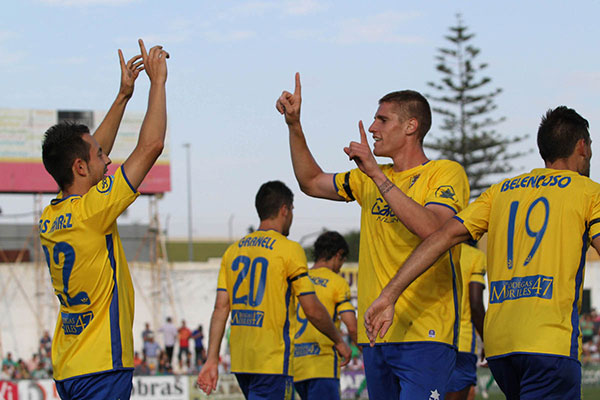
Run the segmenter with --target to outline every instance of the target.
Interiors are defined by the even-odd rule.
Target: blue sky
[[[299,191],[291,169],[286,126],[273,105],[282,90],[293,88],[293,73],[301,72],[303,85],[303,122],[308,143],[324,171],[344,171],[354,167],[341,150],[351,140],[358,138],[357,120],[371,121],[379,98],[390,91],[409,88],[429,93],[425,82],[439,78],[433,66],[437,47],[448,45],[443,37],[460,12],[465,23],[476,36],[472,43],[483,51],[478,59],[489,63],[488,74],[494,79],[491,86],[505,89],[497,99],[498,115],[508,118],[497,130],[506,135],[531,135],[522,147],[535,149],[535,134],[540,117],[548,108],[563,104],[574,108],[590,121],[593,138],[596,130],[600,100],[600,67],[598,61],[600,3],[544,1],[492,2],[456,1],[405,2],[393,1],[179,1],[111,0],[28,0],[4,2],[0,27],[0,107],[48,109],[108,109],[117,92],[119,75],[117,47],[129,58],[137,52],[136,38],[141,37],[150,45],[161,43],[171,54],[167,87],[173,190],[160,201],[161,221],[172,238],[187,236],[187,187],[184,142],[192,143],[193,234],[197,237],[241,237],[248,226],[258,224],[253,206],[254,194],[263,181],[280,178],[296,193],[295,220],[290,237],[297,240],[324,227],[344,232],[359,227],[359,206],[308,198]],[[13,218],[8,216],[31,211],[33,197],[24,195],[0,195],[3,217],[0,222],[30,222],[33,217]],[[148,86],[145,74],[139,80],[128,110],[145,111]],[[121,223],[147,222],[148,200],[138,199]],[[543,166],[536,150],[514,164],[518,171]],[[598,155],[592,161],[592,179],[600,178]],[[435,114],[431,136],[440,135]]]

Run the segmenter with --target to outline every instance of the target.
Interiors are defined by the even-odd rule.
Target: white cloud
[[[214,42],[233,42],[240,41],[252,38],[257,36],[256,32],[247,30],[241,30],[239,31],[222,32],[214,31],[206,31],[202,33],[205,39]]]
[[[421,43],[425,40],[417,35],[400,33],[402,26],[405,21],[417,18],[421,15],[415,12],[409,13],[388,12],[362,18],[354,18],[345,20],[337,24],[338,31],[329,39],[334,42],[343,44],[366,43],[401,43],[408,44]]]
[[[315,13],[321,11],[325,10],[329,7],[322,2],[314,0],[288,0],[282,4],[283,12],[289,15],[306,15]]]
[[[53,6],[78,6],[83,7],[87,6],[108,5],[123,5],[139,1],[141,0],[39,0],[43,3]]]

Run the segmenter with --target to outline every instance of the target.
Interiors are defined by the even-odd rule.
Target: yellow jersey
[[[461,314],[459,344],[458,347],[459,352],[464,352],[476,354],[476,334],[475,327],[471,319],[471,312],[469,292],[469,283],[474,282],[479,283],[485,286],[485,276],[486,272],[485,268],[486,256],[481,250],[466,244],[461,244],[460,267],[460,273],[462,282],[463,290],[461,302]]]
[[[230,349],[231,353],[231,371],[237,373],[247,373],[293,375],[293,338],[296,331],[296,320],[295,315],[296,297],[304,294],[315,293],[314,287],[308,276],[306,256],[302,247],[274,230],[253,232],[230,246],[223,255],[218,281],[217,289],[228,292],[231,314]]]
[[[358,299],[358,317],[361,321],[366,310],[377,297],[411,253],[423,240],[408,230],[395,215],[372,180],[358,169],[334,175],[334,184],[338,194],[347,201],[355,200],[362,206],[359,260]],[[461,286],[456,265],[459,255],[459,246],[445,254],[426,272],[411,284],[400,297],[395,306],[396,314],[387,334],[383,339],[377,337],[377,343],[426,342],[439,342],[457,346]],[[446,160],[430,161],[406,171],[394,172],[392,165],[380,165],[386,177],[408,196],[420,205],[436,204],[448,207],[456,213],[464,208],[469,198],[469,185],[463,168],[456,162]],[[363,323],[358,323],[358,341],[362,344],[369,344]]]
[[[317,378],[340,378],[340,369],[337,353],[334,348],[334,344],[331,340],[316,329],[308,320],[299,304],[296,309],[297,329],[295,333],[294,368],[294,382]],[[351,295],[349,286],[345,279],[326,267],[309,269],[309,277],[315,288],[317,296],[328,312],[338,329],[340,325],[340,314],[347,312],[355,312],[354,307],[351,303]]]
[[[475,239],[479,238],[484,232],[488,232],[487,262],[488,267],[489,301],[484,330],[486,354],[490,357],[519,353],[545,354],[578,358],[581,350],[578,315],[580,310],[585,264],[585,256],[591,240],[600,233],[600,185],[574,171],[540,168],[493,185],[457,217]]]
[[[44,209],[39,224],[39,229],[42,247],[48,266],[53,287],[61,305],[52,345],[52,356],[54,379],[59,381],[78,376],[110,371],[133,368],[133,342],[132,331],[134,312],[134,289],[117,228],[116,219],[140,194],[130,185],[121,167],[111,176],[106,177],[82,196],[76,195],[56,198]]]

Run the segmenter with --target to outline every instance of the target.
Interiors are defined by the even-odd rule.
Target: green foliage
[[[360,231],[351,231],[343,235],[347,242],[349,247],[349,254],[346,261],[353,262],[358,262],[359,249],[360,237]]]
[[[496,131],[494,127],[505,121],[505,117],[494,118],[492,114],[498,109],[494,99],[502,92],[501,88],[490,89],[491,78],[483,75],[489,64],[477,61],[480,51],[470,43],[474,36],[463,23],[461,16],[457,14],[457,25],[449,28],[449,34],[444,37],[450,44],[448,48],[439,48],[436,58],[436,69],[441,76],[440,82],[427,82],[428,86],[436,91],[435,95],[427,94],[428,98],[440,105],[432,107],[433,112],[442,116],[441,130],[449,133],[443,137],[434,137],[432,141],[424,146],[437,151],[441,157],[459,162],[465,168],[471,187],[471,196],[476,197],[492,183],[487,177],[496,174],[506,174],[514,169],[509,161],[527,154],[531,151],[508,152],[508,146],[523,141],[527,136],[506,137]]]

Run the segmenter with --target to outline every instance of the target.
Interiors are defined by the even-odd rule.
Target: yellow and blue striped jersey
[[[600,233],[600,185],[574,171],[540,168],[493,185],[457,217],[474,238],[479,238],[484,232],[488,231],[488,264],[489,301],[484,330],[486,354],[490,357],[519,353],[546,354],[578,358],[581,350],[578,316],[581,304],[586,252],[592,239]]]
[[[223,256],[218,281],[217,290],[223,290],[228,293],[231,311],[231,329],[230,336],[231,368],[232,372],[289,375],[293,375],[293,339],[296,328],[295,308],[297,296],[315,292],[314,286],[308,277],[306,256],[302,247],[274,230],[253,232],[230,246]]]
[[[308,320],[299,304],[296,309],[297,329],[295,333],[294,368],[294,382],[317,378],[340,378],[340,368],[333,341],[317,330]],[[309,269],[309,276],[314,285],[317,296],[326,309],[339,330],[340,324],[339,315],[346,312],[354,312],[354,307],[351,303],[351,295],[349,286],[345,279],[326,267]]]
[[[485,276],[486,272],[485,268],[486,256],[481,250],[466,244],[461,244],[460,267],[460,271],[463,289],[461,304],[460,332],[458,350],[461,352],[466,352],[476,354],[476,334],[475,327],[471,319],[471,311],[469,293],[469,283],[476,282],[485,286]]]
[[[338,194],[348,201],[356,200],[361,206],[361,227],[359,261],[358,298],[358,317],[361,321],[366,310],[376,298],[415,248],[422,240],[406,228],[395,215],[372,180],[357,168],[346,173],[339,173],[334,176],[334,183]],[[461,286],[455,266],[459,256],[457,246],[441,257],[437,262],[406,289],[396,303],[396,314],[387,334],[383,339],[377,337],[377,343],[389,342],[393,343],[429,341],[457,345]],[[406,171],[394,172],[391,164],[380,166],[386,177],[408,196],[420,205],[439,204],[458,212],[464,208],[469,198],[469,185],[463,168],[456,162],[446,160],[430,161]],[[358,341],[362,344],[369,344],[363,324],[358,323]]]
[[[60,310],[53,339],[52,354],[54,377],[58,381],[79,376],[108,371],[133,368],[133,342],[132,331],[134,311],[134,292],[129,270],[117,229],[116,218],[140,195],[128,182],[123,170],[119,167],[114,176],[106,177],[82,196],[76,195],[55,199],[44,209],[39,224],[41,243],[49,269],[53,287],[60,303]]]

